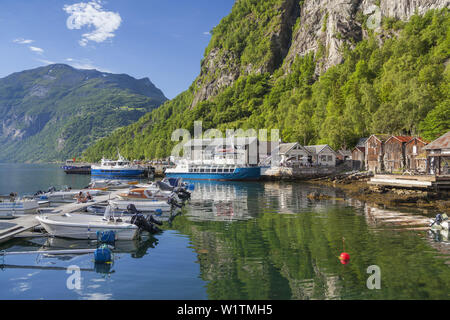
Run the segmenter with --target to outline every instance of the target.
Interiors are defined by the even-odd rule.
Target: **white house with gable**
[[[305,149],[308,150],[313,157],[313,161],[315,165],[324,166],[336,166],[336,160],[337,154],[330,146],[326,144],[327,145],[321,145],[305,146]]]

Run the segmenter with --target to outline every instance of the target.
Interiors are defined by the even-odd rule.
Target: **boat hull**
[[[133,203],[138,211],[151,212],[157,211],[158,209],[162,211],[171,211],[172,208],[170,204],[169,205],[166,201],[152,200],[143,201],[125,200],[118,200],[114,201],[110,201],[110,205],[118,210],[127,210],[128,205]]]
[[[185,172],[176,172],[175,170],[171,170],[165,174],[166,177],[181,178],[185,180],[208,180],[231,181],[254,180],[258,180],[261,176],[261,171],[260,167],[248,167],[246,168],[236,168],[233,173],[207,173]]]
[[[38,201],[32,200],[28,201],[24,201],[8,202],[9,201],[4,202],[0,202],[0,213],[4,213],[25,214],[31,214],[36,213],[38,208],[39,208],[39,204]]]
[[[140,176],[144,174],[144,170],[138,169],[96,169],[92,168],[91,171],[91,175],[94,176],[116,177],[135,177]]]
[[[36,218],[48,233],[54,236],[75,239],[97,239],[97,231],[115,231],[115,240],[132,240],[137,238],[139,229],[134,225],[126,223],[102,222],[97,221],[82,223],[84,222],[58,221],[53,220],[47,216],[42,217],[38,216]]]

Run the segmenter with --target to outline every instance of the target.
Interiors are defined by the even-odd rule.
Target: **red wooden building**
[[[426,172],[426,166],[427,160],[425,147],[428,143],[428,142],[419,137],[415,137],[406,143],[405,149],[406,161],[406,165],[410,170],[414,170],[422,172]]]
[[[384,165],[384,170],[392,172],[398,170],[407,168],[405,149],[406,149],[406,144],[414,138],[410,136],[392,136],[384,142],[384,153],[383,157]]]
[[[384,154],[384,142],[391,137],[389,135],[381,134],[376,135],[371,135],[367,140],[365,144],[365,166],[366,170],[371,171],[377,173],[384,171],[384,164],[383,160]]]

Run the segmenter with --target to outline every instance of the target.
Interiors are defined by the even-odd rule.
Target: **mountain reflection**
[[[369,210],[364,203],[347,198],[337,190],[296,183],[277,183],[249,184],[197,183],[186,215],[177,218],[172,226],[190,237],[200,265],[200,277],[207,282],[208,299],[414,299],[447,298],[450,285],[450,269],[441,261],[434,258],[426,238],[418,236],[417,231],[403,232],[380,228],[374,229],[367,215],[376,211]],[[366,285],[368,276],[367,267],[378,264],[383,273],[381,290],[369,290]],[[221,203],[233,204],[233,214],[227,217],[229,224],[212,206]],[[342,265],[337,257],[344,251],[342,238],[345,238],[345,251],[351,255],[351,262],[347,265]],[[327,197],[322,200],[310,200],[307,195],[318,190]],[[433,264],[434,272],[429,272],[429,265]]]

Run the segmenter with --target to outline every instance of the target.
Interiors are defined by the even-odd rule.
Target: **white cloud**
[[[32,46],[29,46],[29,48],[30,50],[39,54],[41,54],[45,51],[41,48]]]
[[[73,67],[77,69],[85,69],[90,70],[95,69],[101,72],[103,72],[112,73],[108,70],[97,66],[96,67],[90,59],[82,59],[66,58],[65,61],[66,61]]]
[[[106,40],[115,36],[114,32],[118,29],[122,21],[122,20],[119,14],[111,11],[104,11],[100,0],[95,0],[86,3],[82,2],[71,5],[64,5],[63,10],[69,14],[66,23],[68,29],[80,29],[83,27],[94,28],[93,32],[84,33],[79,43],[82,46],[86,46],[89,41],[93,41],[99,43],[106,41]]]
[[[45,64],[46,65],[55,64],[55,62],[53,61],[48,60],[44,59],[37,59],[35,60]]]
[[[26,39],[22,38],[18,38],[13,40],[14,43],[23,44],[30,44],[34,42],[34,40]]]
[[[211,35],[211,33],[207,31],[202,33],[205,35]]]

